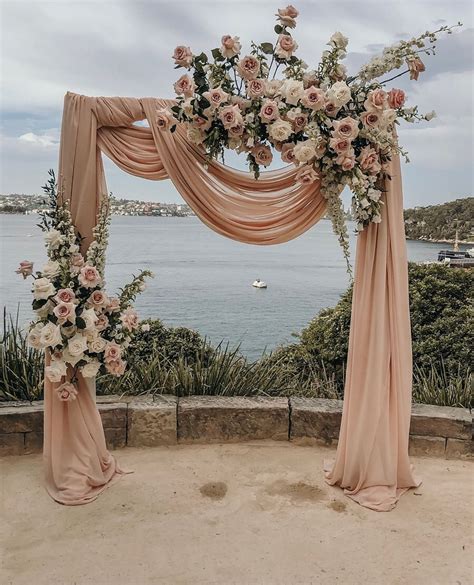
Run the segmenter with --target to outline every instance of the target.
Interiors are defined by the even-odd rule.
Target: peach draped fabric
[[[258,181],[248,173],[229,168],[217,162],[207,160],[202,149],[189,143],[181,127],[173,134],[160,131],[155,124],[156,110],[172,102],[153,98],[94,98],[68,93],[65,99],[61,140],[59,174],[61,195],[69,201],[74,223],[84,239],[84,250],[90,244],[100,199],[106,190],[101,151],[127,173],[153,180],[170,179],[184,199],[204,223],[221,235],[240,241],[260,245],[282,243],[298,236],[315,224],[325,213],[326,204],[318,183],[303,186],[295,181],[295,167],[263,173]],[[411,398],[411,344],[408,308],[407,268],[403,227],[401,183],[398,161],[394,161],[395,179],[388,183],[383,223],[366,230],[358,242],[352,327],[343,421],[335,466],[327,472],[328,482],[345,487],[346,493],[364,505],[379,510],[389,510],[401,491],[414,485],[408,458],[408,434]],[[67,488],[69,496],[63,503],[84,503],[97,495],[121,472],[104,449],[103,432],[99,416],[93,417],[90,395],[82,391],[71,408],[55,405],[54,385],[46,384],[45,406],[48,423],[45,427],[45,450],[49,493],[56,499]],[[62,429],[61,448],[55,448],[57,428]],[[149,127],[132,125],[136,121],[148,119]],[[91,472],[88,476],[84,456],[86,451]],[[82,465],[68,464],[80,460]]]

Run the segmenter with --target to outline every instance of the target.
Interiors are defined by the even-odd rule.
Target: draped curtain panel
[[[155,123],[156,111],[173,102],[154,98],[95,98],[68,93],[65,98],[60,150],[59,173],[60,196],[69,202],[74,224],[83,237],[83,250],[90,244],[101,197],[107,192],[101,155],[102,151],[124,171],[136,176],[152,180],[170,179],[189,206],[204,223],[219,234],[246,243],[264,245],[286,242],[302,234],[325,215],[326,204],[318,182],[306,186],[296,183],[296,167],[266,172],[256,181],[250,173],[236,170],[207,159],[202,149],[189,143],[181,126],[173,133],[159,131]],[[418,484],[409,468],[408,439],[411,403],[411,342],[408,303],[407,269],[399,160],[392,160],[392,180],[387,182],[382,224],[373,224],[358,238],[352,322],[342,425],[336,459],[326,470],[327,482],[343,487],[348,495],[363,505],[378,510],[389,510],[394,506],[401,492]],[[102,425],[90,393],[80,391],[75,403],[55,404],[54,385],[47,383],[45,387],[45,458],[48,490],[54,499],[69,504],[84,503],[94,498],[122,473],[113,459],[106,451]],[[144,118],[148,121],[149,127],[133,125]],[[55,447],[61,439],[61,449]]]

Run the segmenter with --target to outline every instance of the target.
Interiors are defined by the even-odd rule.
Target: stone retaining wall
[[[178,399],[174,396],[124,397],[108,396],[97,399],[107,442],[110,450],[128,446],[139,447],[198,442],[234,442],[256,440],[288,440],[302,444],[337,445],[343,401],[295,397],[291,398],[192,396]],[[471,458],[473,451],[473,423],[470,412],[461,408],[413,405],[410,433],[410,451],[412,455],[433,456],[448,458]],[[0,455],[17,455],[40,452],[42,448],[43,422],[43,403],[11,403],[0,404]]]

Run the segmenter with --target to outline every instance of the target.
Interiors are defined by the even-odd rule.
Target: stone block
[[[177,398],[174,396],[159,395],[154,397],[138,397],[128,404],[128,422],[127,445],[136,447],[166,445],[175,444],[177,441]]]
[[[39,433],[43,431],[43,402],[39,403],[17,406],[13,406],[3,407],[0,411],[0,433],[14,433],[35,432]]]
[[[24,447],[24,453],[26,454],[37,453],[41,453],[43,449],[43,432],[29,432],[24,435],[25,440]]]
[[[463,440],[448,438],[446,446],[446,451],[445,455],[447,459],[469,459],[473,458],[474,454],[474,442],[471,440]]]
[[[331,445],[337,444],[342,416],[342,400],[296,397],[290,397],[290,415],[291,425],[290,440],[296,441],[300,443],[307,443],[311,441]]]
[[[467,409],[451,407],[443,407],[431,405],[419,404],[414,404],[412,408],[412,413],[410,430],[410,434],[422,436],[443,437],[461,439],[471,439],[472,435],[472,417]]]
[[[269,439],[274,440],[288,440],[289,424],[289,413],[288,400],[284,398],[245,397],[199,396],[192,396],[179,399],[178,406],[178,440],[182,442],[232,442]]]
[[[6,433],[8,434],[0,433],[0,456],[15,455],[20,455],[24,454],[24,433]]]
[[[98,403],[98,408],[104,429],[108,428],[113,429],[126,429],[127,425],[127,404],[121,403]]]
[[[125,447],[127,443],[127,428],[126,426],[122,428],[104,428],[104,432],[106,440],[107,448],[113,450]]]
[[[409,454],[413,456],[443,457],[445,456],[446,439],[444,437],[428,436],[421,436],[411,435],[409,443]]]

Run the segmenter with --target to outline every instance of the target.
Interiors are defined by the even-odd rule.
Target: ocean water
[[[139,298],[136,305],[141,317],[158,317],[168,325],[189,327],[196,330],[214,342],[227,341],[233,346],[240,344],[242,352],[253,359],[281,344],[287,343],[323,308],[335,305],[349,282],[343,257],[329,221],[323,220],[297,240],[274,246],[252,246],[232,241],[214,233],[196,218],[125,217],[115,216],[112,220],[106,275],[107,289],[111,295],[141,268],[148,268],[155,273],[146,290]],[[32,316],[31,308],[30,281],[25,281],[14,272],[20,260],[29,259],[40,269],[46,258],[42,233],[36,226],[38,216],[0,215],[0,303],[13,313],[20,306],[20,323],[26,323]],[[407,245],[409,260],[436,260],[438,251],[448,245],[409,241]],[[268,289],[256,289],[250,285],[257,278],[267,281]],[[355,237],[351,237],[351,247],[354,255]]]

